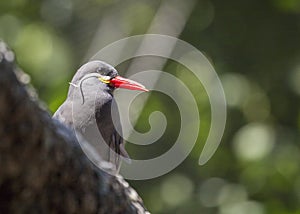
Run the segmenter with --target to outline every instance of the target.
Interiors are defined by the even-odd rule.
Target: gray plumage
[[[118,76],[118,72],[110,65],[101,61],[92,61],[83,65],[76,73],[71,81],[67,97],[63,104],[58,109],[52,117],[56,119],[68,126],[72,128],[75,132],[80,134],[93,146],[95,150],[103,159],[112,163],[119,169],[120,163],[120,158],[119,154],[127,158],[129,158],[124,146],[126,144],[121,136],[121,130],[118,110],[116,107],[112,108],[113,96],[113,92],[114,88],[102,82],[98,78],[98,74],[113,77]]]

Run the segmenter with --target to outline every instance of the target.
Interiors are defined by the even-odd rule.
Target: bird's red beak
[[[141,84],[132,80],[124,78],[120,76],[116,76],[110,80],[110,84],[114,87],[119,88],[123,88],[131,90],[135,90],[146,91],[146,92],[150,90],[147,89]]]

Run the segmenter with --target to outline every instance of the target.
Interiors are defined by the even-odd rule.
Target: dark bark
[[[73,134],[70,130],[52,119],[48,113],[40,108],[35,100],[29,95],[25,85],[19,81],[16,73],[18,69],[14,62],[13,52],[9,50],[5,44],[0,41],[0,213],[116,213],[147,213],[140,198],[132,188],[125,182],[121,176],[112,176],[100,170],[91,163],[82,151]]]

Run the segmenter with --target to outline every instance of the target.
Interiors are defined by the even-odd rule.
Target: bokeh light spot
[[[189,178],[185,176],[180,174],[176,174],[166,179],[162,185],[161,190],[161,194],[162,200],[163,200],[170,206],[175,206],[180,204],[186,201],[191,195],[193,191],[194,187],[194,186],[192,182]]]
[[[275,138],[275,134],[271,127],[263,124],[257,123],[250,123],[239,130],[234,137],[233,143],[234,149],[236,156],[242,160],[249,161],[254,161],[262,159],[270,153],[274,145]]]
[[[245,187],[239,184],[226,184],[221,188],[220,193],[218,199],[218,204],[223,205],[227,205],[231,204],[240,203],[247,200],[248,195],[246,190]]]
[[[250,84],[248,80],[242,75],[240,74],[231,73],[227,73],[223,75],[222,74],[221,79],[226,96],[226,100],[228,105],[232,107],[242,107],[246,97],[249,95],[250,89]]]
[[[203,183],[200,188],[199,195],[200,202],[205,206],[208,207],[213,207],[219,205],[219,195],[222,188],[226,183],[223,179],[219,178],[210,178]]]
[[[234,204],[232,204],[228,206],[222,206],[220,212],[220,214],[263,214],[265,213],[264,208],[260,203],[253,201],[245,201],[245,202]]]

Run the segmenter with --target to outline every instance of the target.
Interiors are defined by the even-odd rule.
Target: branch
[[[145,208],[140,197],[136,193],[121,176],[112,176],[100,170],[91,163],[84,154],[71,130],[52,119],[46,111],[42,110],[28,93],[25,86],[17,79],[16,73],[20,73],[15,65],[13,52],[9,50],[4,42],[0,41],[0,167],[0,213],[116,213],[149,213]]]

